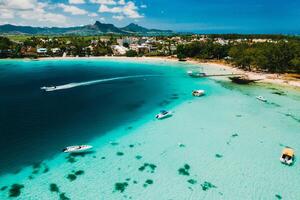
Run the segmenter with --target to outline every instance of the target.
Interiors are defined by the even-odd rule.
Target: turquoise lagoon
[[[192,79],[185,74],[188,69],[195,69],[199,66],[184,63],[151,61],[141,63],[136,61],[90,60],[81,59],[62,61],[57,60],[39,61],[0,61],[1,107],[0,111],[1,145],[2,149],[1,157],[0,199],[22,199],[26,200],[57,199],[135,199],[139,200],[198,199],[300,199],[300,166],[297,159],[295,164],[289,167],[281,164],[279,158],[282,148],[289,146],[295,149],[296,155],[300,147],[300,93],[294,90],[271,85],[236,86],[223,79]],[[93,151],[83,154],[70,155],[59,152],[65,145],[88,143],[94,146]],[[82,86],[51,92],[44,92],[39,88],[45,85],[62,85],[75,82]],[[155,120],[154,115],[162,109],[174,110],[174,116],[164,120]],[[198,88],[206,90],[206,96],[198,98],[191,97],[191,91]],[[202,70],[215,73],[221,73],[225,71],[203,65]],[[121,79],[93,84],[83,84],[95,80],[104,80],[121,76]],[[262,95],[268,99],[267,104],[256,99],[256,95]]]

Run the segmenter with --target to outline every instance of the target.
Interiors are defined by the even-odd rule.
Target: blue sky
[[[202,33],[300,33],[300,0],[288,0],[284,1],[274,0],[254,0],[250,1],[234,0],[187,0],[181,1],[159,0],[0,0],[0,24],[10,23],[20,25],[47,26],[73,26],[91,24],[98,20],[104,23],[112,23],[120,27],[132,22],[151,28],[169,29],[177,31],[190,31]]]

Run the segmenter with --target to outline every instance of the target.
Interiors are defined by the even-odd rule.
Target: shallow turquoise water
[[[136,118],[124,122],[104,135],[100,133],[94,135],[88,142],[94,146],[94,151],[90,154],[69,157],[65,154],[59,153],[50,158],[43,161],[41,165],[24,167],[17,174],[2,174],[0,181],[0,187],[9,186],[0,192],[0,199],[8,199],[10,186],[16,183],[24,185],[17,199],[59,199],[62,194],[71,199],[224,199],[277,199],[281,197],[285,199],[300,199],[300,178],[298,161],[291,167],[282,165],[278,160],[283,146],[289,146],[294,148],[296,152],[300,149],[300,97],[298,92],[272,86],[236,86],[224,81],[219,81],[208,79],[192,79],[186,76],[184,64],[166,63],[145,63],[136,65],[145,68],[150,67],[166,76],[163,83],[155,83],[164,88],[159,93],[163,95],[160,104],[154,99],[155,105],[149,106]],[[165,120],[157,121],[153,117],[161,108],[162,104],[166,107],[174,111],[174,116]],[[206,89],[207,95],[200,98],[191,98],[190,91],[195,88]],[[123,192],[115,190],[115,183],[126,183]],[[256,95],[262,95],[268,99],[268,104],[256,100]],[[50,183],[54,183],[59,187],[59,192],[50,191]],[[83,174],[75,176],[76,180],[70,180],[78,170],[84,170]],[[285,95],[272,94],[275,91],[284,91]],[[120,65],[129,66],[134,63],[122,62]],[[178,173],[181,167],[183,171],[188,173]],[[166,102],[168,98],[176,101]],[[85,91],[89,86],[80,88]],[[187,64],[186,68],[195,68]],[[188,168],[183,167],[188,164]]]

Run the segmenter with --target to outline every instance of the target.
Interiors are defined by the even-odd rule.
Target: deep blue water
[[[1,150],[0,158],[1,162],[0,172],[14,171],[24,166],[50,157],[59,152],[63,147],[74,144],[81,144],[87,142],[94,137],[105,134],[109,130],[126,123],[128,124],[156,108],[167,94],[165,88],[168,84],[163,67],[154,67],[133,63],[122,63],[110,61],[78,61],[0,61],[0,134],[1,138],[0,142]],[[60,85],[75,82],[80,82],[117,77],[130,76],[133,75],[158,75],[160,76],[132,78],[101,83],[52,92],[41,91],[40,86]]]

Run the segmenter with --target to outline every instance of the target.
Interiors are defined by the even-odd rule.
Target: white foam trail
[[[129,76],[119,77],[103,79],[94,80],[90,81],[74,83],[70,83],[62,85],[46,87],[46,86],[39,88],[42,90],[44,90],[48,92],[53,91],[66,89],[70,89],[71,88],[83,86],[95,84],[105,82],[117,80],[127,79],[132,78],[141,78],[146,77],[157,76],[159,75],[136,75],[134,76]]]

